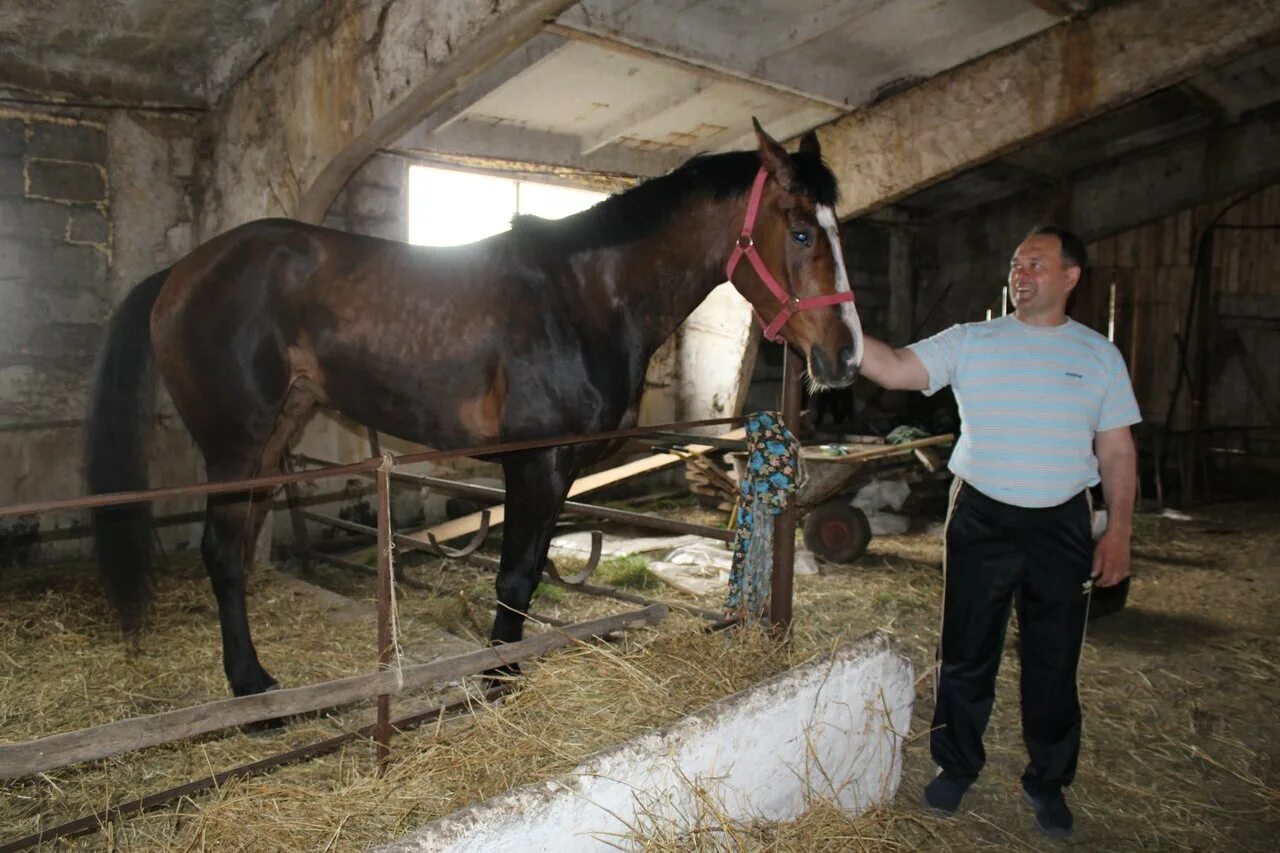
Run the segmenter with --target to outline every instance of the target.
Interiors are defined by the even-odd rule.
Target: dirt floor
[[[937,628],[941,549],[935,537],[878,537],[858,564],[797,579],[795,639],[782,649],[759,635],[700,635],[696,620],[680,617],[604,649],[575,649],[528,668],[521,692],[470,723],[417,731],[398,740],[399,764],[388,780],[375,778],[368,745],[190,798],[61,844],[84,849],[359,849],[513,785],[561,772],[613,740],[638,733],[876,627],[893,633],[921,675],[901,790],[892,805],[853,819],[820,805],[798,822],[737,827],[732,833],[635,840],[649,850],[1048,849],[1063,846],[1037,836],[1017,784],[1024,759],[1018,724],[1016,655],[1007,653],[988,739],[989,767],[955,820],[928,817],[916,802],[933,771],[925,736],[932,709],[931,667]],[[1136,530],[1134,583],[1127,610],[1092,623],[1083,659],[1084,755],[1070,798],[1077,815],[1077,835],[1066,845],[1093,850],[1271,850],[1280,825],[1280,504],[1220,504],[1194,510],[1189,521],[1142,514]],[[124,648],[89,567],[7,571],[0,577],[0,741],[12,741],[224,697],[214,606],[202,570],[191,557],[171,558],[159,584],[155,626],[136,655]],[[0,843],[102,807],[340,732],[368,720],[368,708],[354,708],[255,736],[237,730],[0,785]],[[259,571],[249,591],[254,634],[266,666],[287,686],[369,671],[373,658],[372,585],[365,577],[324,570],[315,581],[359,603],[337,607],[275,572]],[[431,563],[407,571],[432,583],[432,591],[402,588],[400,606],[407,654],[412,661],[461,650],[487,633],[492,577],[477,568]],[[626,608],[618,602],[551,590],[535,601],[535,612],[573,621]],[[396,702],[405,712],[434,699],[423,694]],[[665,588],[642,594],[692,601]],[[675,505],[666,511],[687,519],[698,511]],[[497,757],[493,742],[522,744]]]

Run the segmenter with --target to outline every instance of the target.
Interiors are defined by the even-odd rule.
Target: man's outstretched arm
[[[860,370],[862,376],[889,390],[909,390],[918,391],[926,389],[929,385],[929,375],[924,365],[919,358],[912,350],[904,348],[895,349],[884,342],[865,336],[863,361]]]

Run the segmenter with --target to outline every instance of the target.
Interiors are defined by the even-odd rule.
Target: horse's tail
[[[146,458],[154,412],[153,350],[150,332],[150,313],[170,270],[165,270],[144,280],[129,293],[112,318],[96,366],[86,421],[85,470],[90,494],[147,489],[148,483]],[[126,634],[137,635],[151,604],[152,513],[149,502],[97,508],[92,511],[92,527],[96,557],[110,597],[117,610]]]

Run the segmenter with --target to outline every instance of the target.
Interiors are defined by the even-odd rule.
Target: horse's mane
[[[753,150],[713,155],[697,155],[668,174],[647,180],[628,190],[611,196],[584,211],[556,220],[520,214],[513,219],[512,230],[517,240],[526,238],[553,243],[558,250],[573,252],[617,246],[649,236],[663,225],[669,216],[696,194],[708,194],[717,199],[738,196],[748,190],[760,166],[759,156]],[[818,204],[834,206],[838,191],[835,177],[820,157],[810,153],[798,152],[790,155],[795,168],[795,180],[789,191],[810,197]]]

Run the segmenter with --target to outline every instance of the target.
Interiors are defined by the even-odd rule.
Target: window
[[[589,207],[605,197],[602,193],[498,177],[419,166],[409,166],[407,236],[409,242],[420,245],[445,246],[465,244],[508,230],[511,219],[517,213],[536,215],[551,219],[561,218]]]

